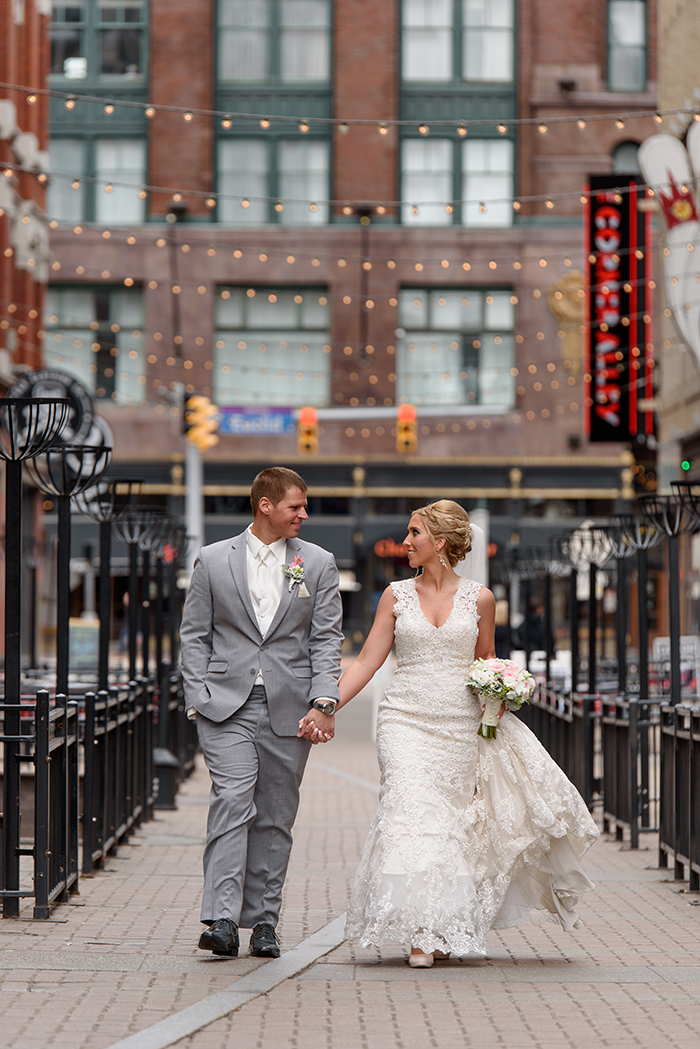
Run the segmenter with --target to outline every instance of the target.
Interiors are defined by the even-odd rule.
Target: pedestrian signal
[[[318,452],[319,445],[318,432],[318,414],[315,408],[309,407],[303,407],[299,410],[297,432],[298,440],[298,453],[304,455],[314,454]]]
[[[399,453],[406,454],[416,454],[418,447],[418,431],[416,419],[416,408],[410,404],[401,404],[397,411],[396,440],[396,448]]]
[[[686,472],[694,468],[694,461],[688,460],[683,460],[681,464],[681,469]]]
[[[208,397],[194,394],[188,397],[185,403],[184,422],[184,430],[188,440],[198,448],[201,453],[205,452],[214,446],[220,441],[216,432],[219,425],[219,414],[217,406],[213,404]]]

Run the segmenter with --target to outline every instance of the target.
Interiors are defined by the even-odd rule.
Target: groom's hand
[[[329,741],[334,737],[335,715],[328,716],[314,708],[299,722],[298,737],[309,739],[312,744],[324,743]]]

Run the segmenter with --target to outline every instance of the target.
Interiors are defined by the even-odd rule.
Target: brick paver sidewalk
[[[556,1047],[700,1047],[700,898],[683,894],[671,871],[658,871],[654,841],[644,838],[639,853],[604,839],[590,852],[585,866],[598,887],[580,907],[585,927],[567,935],[556,926],[525,926],[490,934],[488,960],[443,963],[428,971],[409,970],[401,947],[365,952],[346,942],[303,972],[177,1043],[191,1049],[353,1049],[473,1046]],[[59,906],[54,923],[0,921],[0,1049],[103,1049],[227,987],[266,964],[250,958],[216,959],[197,951],[201,858],[208,789],[207,773],[200,768],[181,791],[176,812],[161,813],[108,863],[108,869],[82,881],[78,906]],[[376,800],[377,763],[368,737],[369,706],[358,700],[339,720],[340,740],[314,750],[304,784],[280,932],[285,947],[294,946],[341,914]]]

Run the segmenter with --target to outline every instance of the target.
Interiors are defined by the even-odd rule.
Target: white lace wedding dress
[[[581,796],[530,731],[513,713],[503,715],[495,741],[478,737],[481,704],[464,685],[467,669],[473,659],[478,633],[478,583],[461,578],[449,618],[440,629],[426,620],[413,579],[393,583],[397,672],[378,709],[377,744],[382,777],[379,807],[371,825],[348,908],[346,936],[365,947],[387,943],[412,944],[427,953],[437,950],[484,956],[486,931],[540,918],[559,920],[566,930],[576,925],[575,906],[581,894],[593,888],[578,861],[599,834]]]

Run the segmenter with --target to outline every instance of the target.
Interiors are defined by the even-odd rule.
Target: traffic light
[[[184,422],[184,430],[188,440],[198,448],[201,453],[205,452],[214,446],[220,441],[216,431],[219,425],[218,408],[206,396],[194,394],[188,397],[185,403]]]
[[[309,407],[302,407],[299,411],[297,432],[298,440],[297,445],[299,454],[309,455],[317,453],[319,445],[318,432],[318,414],[315,408]]]
[[[416,419],[416,408],[410,404],[403,404],[398,407],[397,414],[396,437],[396,448],[399,453],[406,454],[416,454],[418,447],[418,431]]]
[[[681,469],[686,472],[694,468],[695,464],[693,460],[684,459],[681,464]]]

